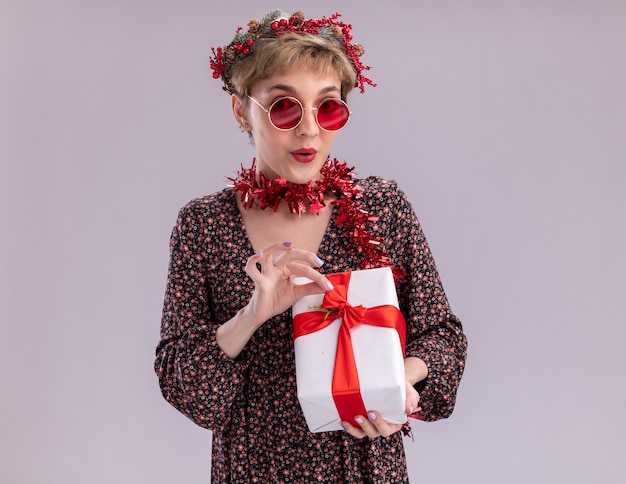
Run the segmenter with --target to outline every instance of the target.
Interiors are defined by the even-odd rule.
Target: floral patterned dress
[[[192,201],[181,210],[171,237],[171,257],[165,297],[160,340],[156,353],[155,368],[164,398],[198,425],[213,430],[212,483],[406,483],[408,478],[401,431],[387,438],[357,439],[342,431],[315,433],[309,432],[297,398],[290,310],[273,318],[260,327],[236,360],[229,359],[216,344],[215,332],[219,325],[230,319],[249,301],[254,285],[242,268],[253,251],[239,213],[232,187],[221,191]],[[407,273],[397,283],[398,299],[407,323],[407,356],[421,357],[428,365],[429,377],[417,386],[424,419],[430,422],[451,415],[465,362],[467,344],[460,321],[452,314],[426,240],[410,204],[395,182],[369,177],[358,182],[364,190],[363,207],[379,219],[370,230],[385,241],[394,265]],[[319,255],[325,262],[321,270],[328,273],[356,270],[361,262],[357,253],[347,249],[350,240],[337,225],[334,212],[319,249]]]

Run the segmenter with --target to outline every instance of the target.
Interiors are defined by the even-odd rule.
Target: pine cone
[[[332,35],[337,38],[341,38],[343,34],[343,33],[342,29],[338,26],[337,25],[333,25],[331,28]]]
[[[356,43],[353,45],[358,56],[362,56],[365,52],[365,49],[363,45],[359,43]]]
[[[294,25],[300,25],[305,19],[305,14],[301,11],[297,11],[292,14],[292,18],[294,19],[293,24]]]
[[[252,19],[248,24],[248,32],[251,36],[255,37],[262,33],[263,28],[261,22],[255,19]]]
[[[224,52],[224,58],[226,63],[228,64],[232,64],[236,58],[236,51],[232,48],[227,48]]]

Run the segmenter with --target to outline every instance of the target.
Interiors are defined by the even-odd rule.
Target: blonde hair
[[[341,84],[341,98],[346,101],[349,92],[355,87],[356,73],[351,62],[343,52],[339,44],[331,40],[326,40],[318,36],[310,34],[293,34],[289,33],[273,38],[260,38],[256,40],[254,54],[244,59],[233,67],[231,81],[233,86],[242,99],[246,98],[255,83],[269,78],[274,75],[285,73],[296,66],[307,68],[318,73],[322,76],[337,75]]]

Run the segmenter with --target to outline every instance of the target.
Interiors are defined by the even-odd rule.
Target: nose
[[[319,126],[317,122],[317,108],[303,108],[303,115],[302,119],[300,123],[295,130],[297,135],[304,137],[312,137],[318,135],[320,130]]]

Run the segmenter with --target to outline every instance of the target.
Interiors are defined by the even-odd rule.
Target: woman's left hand
[[[402,429],[403,424],[396,424],[385,422],[377,411],[368,411],[366,416],[360,415],[355,416],[355,420],[362,428],[355,427],[348,422],[342,422],[342,425],[347,432],[354,437],[360,439],[367,437],[371,439],[382,436],[387,437],[397,432]],[[407,416],[420,410],[418,406],[419,398],[419,394],[411,384],[407,380],[406,385],[406,390],[405,411]]]

